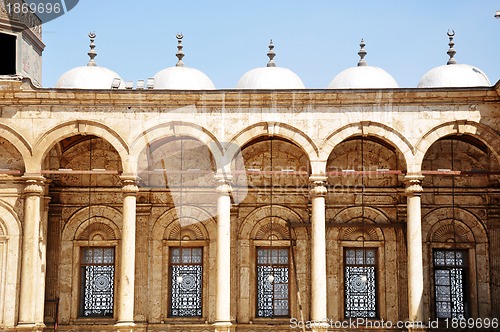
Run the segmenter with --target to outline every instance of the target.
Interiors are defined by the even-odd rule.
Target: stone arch
[[[152,238],[155,240],[164,240],[162,239],[178,240],[180,234],[183,236],[188,236],[190,240],[207,240],[216,238],[216,233],[217,233],[215,221],[212,215],[208,212],[196,206],[183,206],[183,214],[190,221],[181,228],[178,221],[178,214],[176,208],[172,208],[165,212],[157,219],[152,228]]]
[[[327,264],[327,286],[329,290],[329,296],[338,296],[340,301],[329,308],[328,315],[342,317],[344,311],[345,295],[344,290],[345,255],[346,250],[351,248],[376,250],[378,268],[382,271],[394,271],[398,270],[402,256],[398,254],[402,236],[401,227],[395,222],[391,222],[390,218],[381,210],[368,206],[364,207],[364,214],[361,206],[352,206],[343,209],[327,220],[326,245],[327,254],[331,263]],[[398,302],[398,295],[405,289],[398,274],[378,273],[377,285],[384,285],[379,291],[377,300],[379,313],[386,317],[397,317],[398,310],[389,304]]]
[[[257,239],[256,237],[260,236],[260,237],[268,235],[269,237],[270,228],[271,206],[270,205],[257,208],[247,215],[241,225],[239,232],[239,239]],[[304,219],[295,211],[287,207],[279,205],[273,205],[272,209],[273,221],[273,235],[278,235],[283,232],[287,239],[288,237],[287,222],[290,222],[296,225],[299,223],[304,223]],[[307,239],[307,235],[306,232],[299,231],[299,229],[295,229],[294,231],[297,239]]]
[[[261,240],[269,240],[271,239],[276,240],[280,240],[289,239],[289,235],[287,222],[280,218],[276,220],[276,218],[272,218],[273,220],[271,221],[271,217],[268,217],[267,220],[263,220],[257,224],[252,232],[252,239]]]
[[[134,172],[137,172],[137,165],[139,156],[143,150],[147,148],[148,145],[157,140],[168,137],[178,137],[185,136],[194,138],[206,145],[214,158],[218,169],[224,168],[224,161],[222,147],[220,143],[212,133],[203,127],[195,124],[179,121],[158,124],[150,128],[146,128],[136,137],[131,145],[131,166]]]
[[[180,224],[173,221],[165,231],[163,237],[164,239],[175,240],[203,240],[208,239],[208,232],[202,223],[197,223],[199,224],[191,223],[186,226],[181,228]]]
[[[432,281],[433,275],[432,271],[433,263],[433,250],[437,248],[451,250],[466,250],[468,254],[468,281],[471,286],[469,289],[469,315],[479,317],[487,315],[490,310],[489,306],[484,306],[482,299],[490,298],[490,257],[489,244],[486,230],[480,219],[471,212],[461,208],[455,208],[455,212],[451,207],[443,207],[431,211],[422,218],[422,237],[426,242],[423,248],[423,257],[428,260],[426,265],[428,273],[424,273],[424,283],[434,286]],[[432,289],[430,286],[424,297],[425,307],[430,311],[432,301],[433,301]]]
[[[25,162],[31,157],[33,153],[33,149],[31,145],[25,137],[11,127],[7,125],[0,123],[0,137],[4,138],[12,144],[19,152],[22,156]]]
[[[369,223],[368,227],[352,227],[342,228],[339,232],[338,239],[342,241],[358,241],[359,239],[363,239],[366,241],[378,241],[383,240],[383,236],[379,228],[371,227]]]
[[[447,207],[443,207],[431,211],[423,217],[422,230],[423,238],[432,243],[434,239],[447,239],[447,234],[449,237],[449,232],[456,232],[455,236],[457,236],[465,242],[486,243],[488,242],[487,234],[484,226],[478,217],[469,211],[461,208],[455,207],[455,212],[453,213],[452,208]],[[454,229],[453,222],[457,222]],[[454,213],[455,219],[452,218]]]
[[[115,246],[115,264],[117,270],[119,270],[120,262],[119,258],[122,221],[122,216],[121,212],[114,208],[102,205],[88,206],[80,209],[71,215],[66,222],[62,230],[59,272],[60,301],[59,308],[61,323],[68,324],[70,319],[76,319],[78,315],[79,280],[78,276],[79,270],[80,248],[86,245],[87,241],[91,241],[91,246],[111,245]]]
[[[449,220],[444,220],[433,226],[429,233],[429,237],[428,241],[433,242],[451,242],[453,241],[465,243],[470,242],[474,242],[474,239],[470,229],[465,225],[461,222],[457,222],[452,219],[447,219]]]
[[[21,247],[21,224],[15,212],[9,205],[4,202],[0,201],[0,262],[3,264],[0,264],[0,326],[14,326],[16,323],[16,315],[18,303],[17,289],[20,269],[19,270]]]
[[[423,135],[416,145],[414,162],[412,170],[417,172],[421,170],[422,164],[426,153],[435,142],[444,137],[452,135],[470,135],[475,137],[482,141],[489,149],[500,164],[500,152],[498,149],[498,143],[500,140],[500,136],[494,130],[487,126],[479,123],[467,120],[458,120],[441,124],[433,128]]]
[[[114,223],[108,219],[98,217],[81,224],[80,228],[76,231],[75,239],[80,240],[105,241],[117,240],[118,231]]]
[[[99,225],[94,226],[94,224],[101,224],[104,228],[101,232],[102,234],[106,234],[114,239],[121,239],[121,231],[122,213],[112,207],[101,205],[96,206],[84,207],[73,214],[65,224],[62,233],[62,241],[69,241],[78,239],[85,235],[85,234],[90,235],[94,232],[96,232]]]
[[[203,261],[204,279],[207,280],[204,291],[209,295],[203,299],[203,307],[208,308],[208,304],[207,299],[214,296],[215,288],[211,287],[210,279],[214,268],[213,264],[216,253],[215,241],[217,237],[217,230],[216,223],[212,214],[205,210],[197,206],[183,205],[182,220],[189,219],[181,229],[179,219],[179,211],[175,208],[171,208],[158,217],[150,229],[151,233],[149,238],[151,261],[151,266],[149,274],[151,289],[151,298],[149,301],[150,305],[158,309],[153,311],[150,319],[154,322],[160,322],[165,318],[168,311],[168,303],[164,295],[170,292],[169,287],[168,274],[165,267],[169,267],[169,256],[171,247],[186,246],[194,245],[203,247]],[[203,313],[205,318],[208,314],[208,309]],[[182,237],[186,244],[178,240]]]
[[[129,164],[129,149],[127,144],[123,138],[115,131],[109,127],[99,122],[84,120],[76,120],[63,123],[49,130],[43,135],[38,140],[34,147],[34,165],[27,172],[37,173],[41,170],[35,168],[41,166],[43,160],[49,151],[56,143],[65,138],[76,135],[85,135],[89,134],[97,136],[105,140],[115,148],[121,159],[123,171],[125,173],[130,173],[131,171]]]
[[[308,157],[309,161],[318,159],[318,149],[312,139],[299,129],[284,123],[274,122],[259,122],[244,129],[234,136],[231,140],[225,147],[227,160],[233,160],[236,155],[241,148],[256,138],[262,136],[276,136],[288,140],[298,146],[301,150],[305,152]]]
[[[335,131],[326,138],[322,143],[319,150],[319,160],[327,160],[334,149],[338,144],[350,137],[357,135],[365,135],[377,137],[385,141],[396,148],[400,152],[407,167],[409,167],[409,163],[413,158],[414,149],[411,143],[400,133],[394,129],[381,123],[371,122],[358,122],[349,124]]]
[[[332,219],[326,222],[344,224],[354,220],[361,220],[363,217],[376,224],[387,224],[391,222],[388,216],[378,209],[372,207],[366,206],[364,208],[364,215],[361,205],[356,207],[348,207],[338,212]]]

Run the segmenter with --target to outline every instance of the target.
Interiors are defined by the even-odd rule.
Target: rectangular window
[[[170,308],[169,317],[202,317],[202,285],[203,277],[203,248],[199,247],[187,248],[179,247],[170,247]]]
[[[372,248],[348,248],[344,250],[345,282],[345,318],[377,318],[377,269],[376,249]]]
[[[0,33],[0,48],[2,51],[0,58],[0,75],[12,75],[16,74],[16,46],[17,40],[16,36],[2,33]]]
[[[83,317],[113,317],[114,297],[114,279],[115,261],[114,257],[115,253],[113,247],[86,247],[81,249],[81,284],[80,307],[80,315]]]
[[[436,318],[457,318],[462,319],[468,317],[468,308],[466,292],[467,255],[467,251],[463,250],[446,250],[438,249],[433,251],[434,269],[435,299]]]
[[[289,311],[289,248],[257,248],[257,317],[289,317]]]

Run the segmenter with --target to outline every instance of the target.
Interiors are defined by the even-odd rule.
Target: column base
[[[235,330],[235,329],[231,322],[215,322],[213,325],[214,329],[215,327],[215,332],[234,332]]]
[[[42,323],[43,324],[29,323],[18,323],[17,327],[16,325],[16,330],[21,331],[43,331],[46,326]]]
[[[135,323],[132,321],[120,321],[116,323],[115,324],[115,331],[122,332],[129,332],[134,331],[134,329]]]
[[[318,322],[311,325],[311,331],[314,332],[326,332],[330,326],[328,323],[324,322]]]

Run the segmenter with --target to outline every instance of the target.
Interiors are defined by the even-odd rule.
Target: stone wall
[[[296,269],[291,268],[290,295],[290,317],[301,317],[296,292],[300,292],[304,319],[311,316],[311,213],[310,176],[326,176],[327,319],[344,320],[344,248],[377,248],[377,311],[380,319],[395,321],[408,319],[405,174],[450,169],[451,147],[456,161],[452,168],[473,172],[453,179],[445,172],[424,175],[422,201],[425,292],[425,319],[433,317],[432,249],[437,248],[465,248],[470,254],[470,313],[472,317],[490,317],[498,313],[498,245],[499,145],[498,94],[496,88],[430,90],[404,89],[393,91],[340,92],[334,91],[281,92],[277,93],[228,91],[190,93],[159,91],[62,91],[31,88],[28,82],[2,81],[0,85],[0,169],[0,209],[7,211],[1,218],[0,250],[12,252],[7,263],[0,258],[0,281],[19,290],[17,274],[2,273],[17,269],[20,263],[19,238],[23,224],[23,174],[42,174],[47,180],[44,204],[48,204],[46,234],[47,247],[45,321],[48,326],[57,320],[60,330],[113,329],[114,319],[90,328],[96,322],[78,317],[80,248],[89,245],[113,245],[119,250],[122,236],[123,202],[121,174],[138,175],[134,320],[137,330],[180,330],[177,319],[168,317],[169,278],[167,265],[170,247],[194,245],[204,247],[203,316],[195,319],[181,319],[186,331],[214,330],[216,293],[216,249],[215,172],[233,172],[234,202],[231,213],[231,317],[240,331],[268,331],[270,321],[275,331],[288,330],[289,318],[268,320],[256,317],[255,250],[261,246],[295,247]],[[3,327],[16,325],[18,298],[0,290],[0,305],[4,301]],[[189,222],[179,229],[179,217],[187,218]],[[117,274],[117,288],[123,282]],[[292,240],[287,232],[291,224]],[[168,174],[157,171],[166,167]],[[117,257],[117,272],[121,263]]]

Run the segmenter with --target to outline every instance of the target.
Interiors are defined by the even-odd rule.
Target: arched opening
[[[500,163],[487,145],[478,137],[470,135],[449,135],[436,140],[426,151],[422,164],[423,184],[424,191],[422,195],[423,235],[427,234],[428,244],[425,248],[424,265],[429,266],[426,299],[429,317],[434,318],[450,319],[475,318],[487,315],[494,303],[483,305],[481,298],[490,298],[490,284],[483,278],[495,269],[494,261],[490,261],[487,257],[489,253],[487,249],[489,240],[484,231],[485,225],[490,225],[491,203],[499,186]],[[491,277],[491,292],[499,292],[492,280],[499,277],[493,273]]]
[[[0,136],[0,174],[4,176],[19,176],[25,173],[25,167],[23,158],[20,152],[16,149],[14,145],[4,138]]]
[[[217,168],[215,159],[207,145],[195,138],[188,136],[168,136],[158,138],[148,143],[138,156],[138,176],[143,199],[139,199],[140,204],[154,204],[151,214],[152,221],[156,219],[150,239],[146,232],[137,236],[138,243],[151,243],[152,252],[141,251],[136,254],[138,269],[148,269],[148,259],[152,260],[150,283],[155,295],[148,298],[142,298],[137,302],[148,303],[149,307],[139,307],[137,312],[145,316],[151,306],[157,308],[150,318],[151,322],[166,322],[181,318],[194,321],[207,319],[214,314],[208,304],[210,296],[214,295],[209,286],[210,275],[213,271],[209,264],[215,259],[213,249],[209,241],[213,234],[209,237],[205,227],[216,219],[216,189],[217,183],[214,176]],[[148,279],[136,281],[138,285],[148,286]]]
[[[71,319],[78,319],[90,316],[98,318],[114,317],[114,303],[111,302],[99,317],[100,309],[86,309],[85,305],[92,306],[82,302],[82,294],[68,291],[72,288],[82,291],[86,290],[83,284],[87,278],[83,278],[80,274],[80,268],[75,267],[83,262],[77,257],[84,257],[84,252],[89,253],[112,250],[114,258],[117,244],[109,242],[104,245],[98,241],[106,241],[104,235],[98,232],[84,240],[73,238],[69,243],[72,249],[79,248],[79,254],[73,257],[73,251],[70,252],[70,257],[75,258],[70,262],[71,268],[67,271],[71,276],[61,272],[61,265],[69,252],[64,252],[62,233],[72,215],[77,211],[85,209],[86,213],[85,218],[80,218],[78,222],[92,228],[92,224],[101,230],[96,217],[105,206],[122,206],[121,184],[122,164],[120,156],[114,147],[105,139],[92,135],[74,135],[59,140],[47,153],[42,163],[42,173],[49,184],[49,191],[50,201],[48,205],[46,285],[45,323],[51,325],[57,322],[67,322]],[[71,310],[60,310],[61,299],[68,299],[66,304],[70,305]],[[69,289],[61,286],[66,280],[76,280],[80,283],[73,284]],[[95,263],[103,257],[89,263],[87,270],[92,269]],[[115,286],[110,289],[113,299]],[[99,274],[93,273],[94,279],[99,278]],[[88,241],[87,245],[77,242]],[[109,276],[102,274],[103,280]],[[91,296],[100,297],[96,293]],[[115,269],[114,264],[111,269]]]
[[[327,271],[328,299],[339,299],[339,301],[329,301],[328,315],[338,320],[358,318],[371,319],[398,320],[405,314],[397,303],[404,307],[406,299],[402,291],[405,285],[398,279],[401,277],[388,271],[405,271],[405,266],[398,266],[398,262],[405,262],[404,226],[404,217],[400,215],[401,207],[404,203],[403,186],[403,177],[406,172],[406,165],[404,156],[399,149],[389,142],[379,137],[354,135],[346,139],[334,147],[329,156],[326,164],[327,186],[326,205],[327,229]]]
[[[234,169],[243,171],[235,173],[234,183],[236,187],[247,186],[248,190],[246,197],[241,203],[239,217],[242,222],[239,232],[238,244],[239,276],[246,275],[240,288],[239,297],[238,320],[242,322],[257,321],[261,319],[282,319],[288,317],[299,317],[299,301],[296,297],[297,284],[307,290],[307,264],[301,264],[295,271],[293,267],[295,255],[300,255],[301,262],[307,262],[308,241],[296,239],[301,233],[303,237],[307,228],[303,221],[308,219],[309,215],[301,216],[298,211],[307,211],[309,202],[309,187],[310,163],[307,153],[294,143],[280,136],[259,136],[243,145],[241,152],[242,158],[234,162]],[[306,297],[301,304],[305,306]]]

